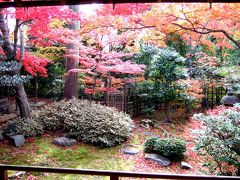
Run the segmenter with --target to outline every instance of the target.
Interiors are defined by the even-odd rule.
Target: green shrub
[[[212,114],[204,115],[206,114],[197,114],[192,118],[203,121],[205,128],[201,131],[199,131],[199,138],[196,147],[197,152],[202,155],[208,157],[210,156],[212,161],[205,164],[209,167],[211,172],[215,172],[219,174],[226,175],[224,174],[233,175],[240,175],[240,161],[239,163],[240,155],[240,108],[236,108],[226,109],[220,107],[215,109]]]
[[[31,137],[41,135],[43,132],[43,126],[39,123],[31,119],[19,119],[17,120],[8,122],[5,129],[3,130],[3,134],[6,136],[11,136],[19,134],[25,135],[23,136],[27,137]]]
[[[166,157],[174,159],[181,158],[186,150],[186,143],[184,140],[175,138],[167,138],[163,139],[155,138],[150,138],[152,139],[148,139],[145,143],[144,151],[150,153],[154,153],[165,156]]]
[[[131,131],[133,127],[133,123],[130,117],[124,113],[120,112],[113,108],[106,107],[96,103],[84,100],[73,99],[68,101],[62,101],[56,102],[51,105],[47,106],[43,109],[34,113],[33,115],[33,119],[38,122],[42,123],[45,130],[53,130],[62,129],[69,133],[77,139],[87,143],[90,143],[99,146],[113,146],[119,144],[127,139],[130,135]]]
[[[157,142],[159,139],[160,138],[155,138],[157,137],[148,139],[147,140],[144,145],[144,152],[148,153],[152,153],[155,146],[156,146]]]

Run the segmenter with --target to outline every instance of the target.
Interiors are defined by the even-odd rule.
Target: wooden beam
[[[0,164],[0,173],[4,175],[7,170],[23,171],[32,172],[44,172],[53,173],[74,174],[78,174],[94,176],[107,176],[111,178],[111,180],[116,180],[120,177],[124,177],[143,178],[166,179],[170,179],[195,180],[239,180],[239,176],[219,176],[203,175],[199,175],[169,174],[150,173],[136,172],[119,171],[103,170],[82,169],[66,168],[49,167],[33,166],[26,166],[14,165]],[[0,178],[2,179],[0,180],[6,180],[4,179]]]
[[[47,6],[66,5],[71,5],[86,4],[90,4],[94,3],[99,4],[110,4],[129,3],[211,3],[239,3],[240,1],[238,0],[54,0],[50,1],[40,0],[32,0],[34,1],[28,0],[15,0],[12,2],[11,2],[7,0],[4,2],[0,2],[0,8],[13,7],[24,7],[43,6]]]

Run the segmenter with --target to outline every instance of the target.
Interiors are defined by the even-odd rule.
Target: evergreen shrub
[[[147,153],[154,153],[173,159],[177,159],[182,157],[184,152],[186,151],[186,144],[185,140],[180,139],[176,138],[167,138],[163,139],[157,138],[151,138],[147,140],[144,145],[144,151]]]

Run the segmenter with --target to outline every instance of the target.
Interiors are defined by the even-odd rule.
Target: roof
[[[240,3],[240,0],[0,0],[0,8],[7,7],[23,7],[42,6],[62,5],[68,5],[87,4],[97,3],[102,4],[109,4],[128,3],[175,3],[182,3],[186,2],[189,3]]]

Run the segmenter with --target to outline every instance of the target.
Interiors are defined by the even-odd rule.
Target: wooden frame
[[[67,5],[86,4],[90,4],[94,3],[103,4],[109,4],[128,3],[239,3],[240,1],[238,0],[2,0],[4,1],[0,2],[0,8],[9,7],[25,7],[40,6],[44,6],[63,5]]]
[[[2,180],[6,180],[8,179],[8,175],[7,171],[10,170],[20,171],[37,172],[57,173],[66,174],[77,174],[81,175],[98,176],[106,176],[110,177],[110,180],[119,180],[120,177],[124,177],[143,178],[163,179],[194,180],[208,180],[212,179],[219,180],[228,180],[239,179],[239,177],[235,176],[217,176],[197,175],[192,175],[172,174],[164,174],[152,173],[132,172],[118,171],[98,170],[83,169],[65,168],[41,167],[37,166],[26,166],[12,165],[8,165],[0,164],[0,179]]]

